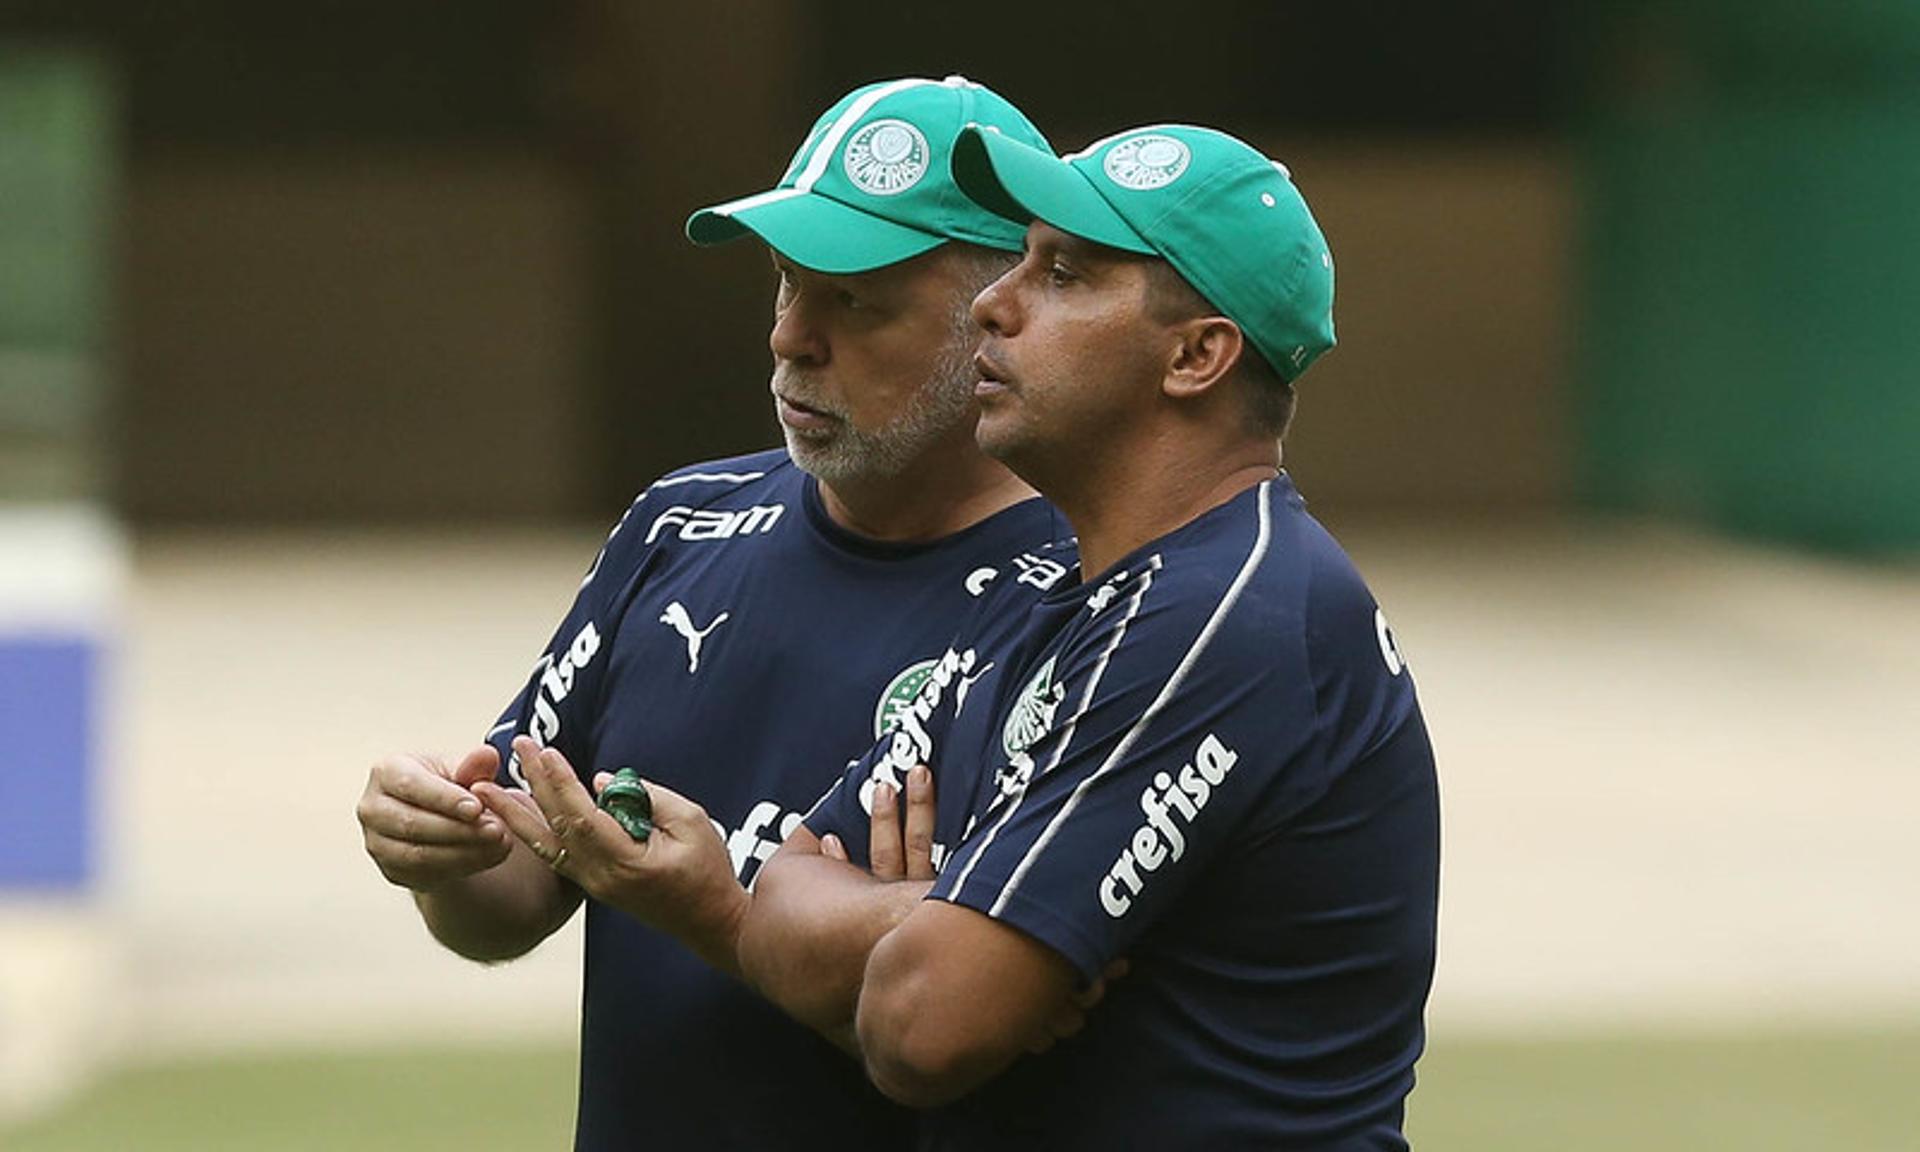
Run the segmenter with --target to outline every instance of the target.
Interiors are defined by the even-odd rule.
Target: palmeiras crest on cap
[[[868,123],[852,135],[842,155],[842,163],[848,179],[859,189],[875,196],[890,196],[910,189],[925,176],[929,168],[930,150],[926,138],[916,126],[904,120],[889,118]]]
[[[1124,140],[1111,148],[1104,159],[1103,171],[1110,180],[1124,188],[1140,191],[1158,189],[1174,182],[1187,170],[1191,160],[1191,151],[1184,142],[1167,135],[1147,134]]]

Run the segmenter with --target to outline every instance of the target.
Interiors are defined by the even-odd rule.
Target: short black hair
[[[1255,430],[1276,440],[1284,438],[1293,418],[1296,396],[1293,385],[1279,373],[1251,341],[1243,340],[1243,354],[1230,373],[1241,385],[1247,404],[1247,415]],[[1147,313],[1156,322],[1171,324],[1202,316],[1225,315],[1192,286],[1163,258],[1144,261],[1148,270]]]

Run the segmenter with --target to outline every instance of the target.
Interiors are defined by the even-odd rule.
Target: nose
[[[989,334],[1003,336],[1012,331],[1014,322],[1011,281],[1020,270],[1021,265],[1017,265],[982,289],[972,301],[970,312],[975,324]]]
[[[769,336],[769,347],[776,361],[812,364],[824,364],[828,358],[828,345],[812,322],[802,301],[797,298],[776,302],[774,321]]]

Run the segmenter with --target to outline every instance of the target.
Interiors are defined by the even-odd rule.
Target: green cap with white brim
[[[816,271],[838,274],[865,272],[904,261],[953,240],[1018,252],[1024,228],[978,206],[953,185],[950,154],[958,132],[971,123],[987,125],[1049,156],[1051,149],[1044,137],[1018,109],[990,89],[957,75],[941,80],[913,78],[873,83],[846,95],[819,119],[773,190],[701,209],[686,224],[688,238],[702,245],[722,243],[752,233],[795,263]]]
[[[1056,157],[982,123],[964,130],[953,151],[954,182],[985,209],[1022,223],[1036,219],[1075,236],[1121,250],[1163,258],[1222,314],[1240,326],[1246,337],[1282,378],[1292,382],[1335,343],[1333,316],[1334,265],[1324,237],[1286,168],[1235,137],[1212,129],[1180,124],[1153,125],[1116,134],[1067,157]]]

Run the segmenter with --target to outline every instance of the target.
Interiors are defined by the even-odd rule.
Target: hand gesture
[[[932,859],[936,809],[933,779],[927,766],[915,766],[907,775],[904,814],[895,789],[884,783],[875,787],[870,823],[870,858],[873,878],[884,881],[921,882],[929,889],[936,874]],[[1107,966],[1101,977],[1060,1003],[1027,1042],[1027,1051],[1036,1054],[1045,1052],[1060,1041],[1078,1034],[1085,1026],[1088,1014],[1103,1000],[1109,983],[1126,975],[1129,961],[1120,957]],[[821,842],[822,854],[843,861],[850,859],[837,837],[829,833]]]
[[[481,783],[473,791],[514,837],[557,872],[594,898],[674,936],[724,970],[735,971],[733,938],[749,897],[736,878],[723,839],[702,807],[659,784],[646,784],[653,808],[654,830],[648,839],[636,842],[609,813],[600,810],[563,754],[520,736],[513,745],[531,793]],[[603,772],[595,776],[595,789],[603,789],[612,776]]]
[[[490,781],[498,770],[498,754],[491,746],[474,748],[452,769],[433,756],[403,754],[385,757],[373,766],[356,809],[366,850],[389,882],[417,891],[428,891],[443,884],[492,868],[507,858],[513,842],[504,823],[488,811],[471,789],[481,781]]]
[[[888,783],[877,784],[873,794],[869,834],[869,867],[875,880],[921,882],[929,886],[936,874],[932,859],[936,809],[934,786],[929,768],[921,764],[907,773],[905,810],[902,814],[898,791]],[[845,862],[849,858],[837,836],[829,833],[822,841],[822,853]]]

